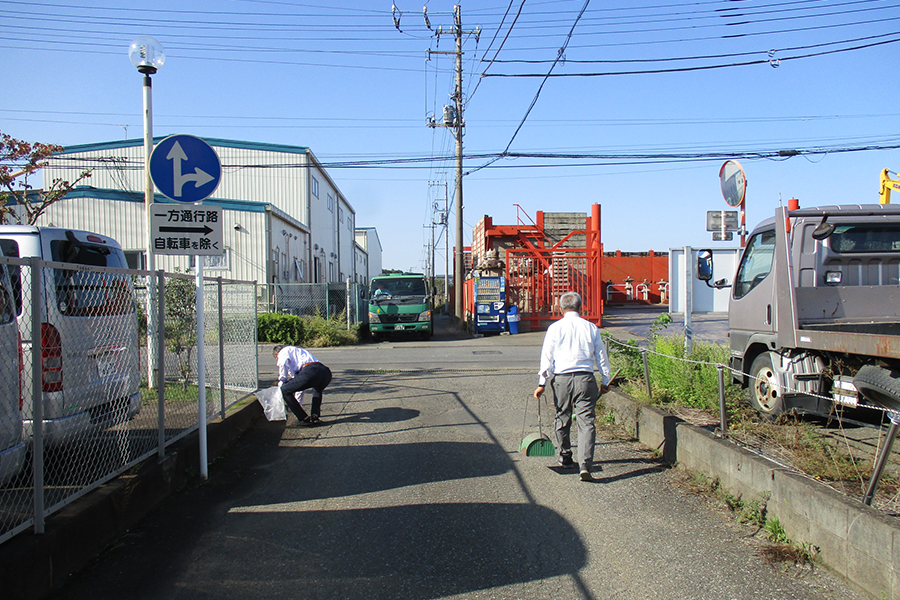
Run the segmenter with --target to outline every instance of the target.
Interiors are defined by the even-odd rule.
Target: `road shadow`
[[[573,577],[578,586],[578,571],[587,565],[587,550],[577,531],[558,513],[540,505],[459,500],[428,503],[409,486],[445,481],[463,487],[469,479],[498,475],[513,468],[510,459],[494,443],[422,443],[349,447],[284,446],[279,443],[284,426],[266,422],[254,428],[211,469],[210,480],[172,498],[104,555],[96,567],[81,574],[53,597],[71,600],[95,598],[101,589],[104,596],[136,599],[201,598],[241,599],[257,597],[348,598],[424,600],[451,596],[470,597],[479,591],[563,576]],[[584,589],[581,597],[592,598]]]

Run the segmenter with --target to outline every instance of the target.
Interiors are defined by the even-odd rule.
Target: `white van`
[[[0,487],[6,483],[20,472],[25,462],[27,451],[26,437],[24,433],[22,407],[23,403],[21,380],[23,361],[16,316],[15,303],[6,264],[0,263]]]
[[[52,263],[42,270],[41,327],[44,444],[51,446],[72,442],[93,431],[106,428],[133,418],[141,407],[138,328],[132,281],[128,274],[108,272],[107,267],[128,269],[125,256],[117,242],[109,237],[84,231],[50,227],[0,225],[0,248],[6,256],[39,258]],[[30,356],[33,332],[30,305],[31,276],[29,267],[9,270],[25,356]],[[31,435],[33,411],[31,390],[26,388],[23,409],[26,435]]]

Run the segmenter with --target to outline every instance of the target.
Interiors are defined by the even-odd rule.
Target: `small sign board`
[[[726,231],[735,231],[739,230],[738,219],[738,211],[707,211],[706,222],[707,231],[713,231],[717,232]]]
[[[224,254],[222,215],[222,208],[218,206],[202,205],[180,205],[165,203],[152,203],[151,208],[151,239],[153,253],[171,255],[193,255],[200,256]]]
[[[724,232],[718,231],[720,232],[713,232],[712,237],[712,241],[733,241],[733,233],[729,231]]]

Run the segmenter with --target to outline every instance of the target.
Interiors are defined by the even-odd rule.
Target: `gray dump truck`
[[[732,288],[729,311],[730,364],[735,382],[750,389],[750,401],[759,413],[770,418],[789,410],[829,414],[836,403],[854,407],[864,399],[900,415],[900,206],[887,204],[826,206],[814,208],[782,207],[751,231],[732,283],[722,279],[711,285]],[[698,277],[709,283],[713,279],[711,250],[698,253]]]

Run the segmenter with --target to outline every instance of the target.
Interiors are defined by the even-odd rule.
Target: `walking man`
[[[276,345],[274,351],[278,372],[279,385],[285,403],[297,417],[298,421],[309,426],[319,425],[323,391],[332,380],[332,374],[329,368],[323,364],[307,350],[294,346]],[[295,397],[295,392],[312,389],[311,411],[308,415]]]
[[[539,375],[539,384],[533,394],[537,400],[545,389],[546,381],[552,376],[556,412],[555,425],[559,465],[570,469],[576,466],[572,454],[570,435],[573,413],[577,419],[578,437],[578,463],[581,481],[594,481],[591,473],[595,441],[595,406],[600,395],[607,392],[610,379],[610,370],[607,352],[598,327],[580,316],[582,300],[578,293],[569,291],[560,296],[560,307],[564,314],[563,318],[551,324],[546,333],[542,348]],[[594,373],[595,366],[600,373],[602,381],[599,389]]]

